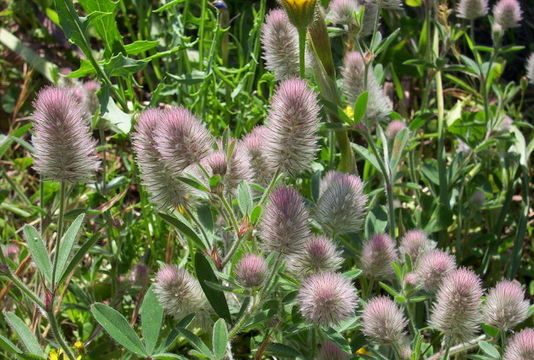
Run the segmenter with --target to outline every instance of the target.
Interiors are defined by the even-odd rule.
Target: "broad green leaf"
[[[342,335],[331,328],[328,328],[324,333],[327,337],[343,351],[350,354],[352,352],[351,349],[350,345],[346,339]]]
[[[80,59],[80,66],[77,70],[73,71],[66,76],[66,78],[79,78],[87,76],[96,73],[96,71],[90,61],[86,59]]]
[[[79,0],[86,14],[90,14],[94,12],[101,12],[107,14],[91,21],[91,23],[100,37],[101,37],[104,42],[106,59],[113,54],[119,53],[124,49],[122,45],[122,37],[117,27],[116,12],[119,2],[110,0]]]
[[[62,277],[76,239],[79,231],[84,219],[85,214],[80,214],[69,227],[66,231],[62,237],[60,245],[59,250],[56,267],[57,276],[56,277],[56,284],[59,284]]]
[[[113,129],[117,129],[120,132],[126,134],[130,132],[132,124],[132,120],[131,115],[124,112],[118,108],[114,100],[109,96],[109,92],[105,91],[107,92],[102,92],[103,96],[98,96],[101,104],[101,117],[106,120],[111,124]]]
[[[155,354],[151,356],[152,359],[165,360],[179,359],[180,360],[187,360],[187,358],[180,355],[169,353],[158,353],[160,354]]]
[[[154,290],[154,285],[152,285],[146,293],[141,306],[140,311],[142,329],[143,339],[148,355],[153,353],[157,343],[163,319],[163,309],[158,300]]]
[[[186,339],[196,348],[200,353],[209,358],[210,358],[214,357],[210,350],[204,343],[200,338],[191,332],[184,328],[180,328],[179,330]]]
[[[47,281],[51,282],[52,272],[52,265],[49,258],[48,252],[46,248],[45,244],[37,230],[33,226],[29,225],[25,225],[23,229],[24,235],[34,262],[41,273]]]
[[[231,317],[226,299],[223,292],[212,288],[206,284],[206,280],[220,285],[220,280],[217,278],[209,261],[202,253],[198,252],[195,255],[195,272],[202,288],[211,306],[218,315],[229,323],[231,323]]]
[[[482,350],[485,353],[489,356],[494,359],[500,359],[500,354],[498,350],[492,345],[489,343],[485,341],[479,341],[478,345]]]
[[[251,218],[250,220],[252,224],[256,224],[259,219],[261,216],[263,209],[261,205],[256,205],[258,206],[255,206],[251,213]]]
[[[125,50],[128,55],[137,55],[141,53],[152,49],[158,46],[159,45],[159,41],[138,40],[124,46]]]
[[[373,166],[376,170],[381,171],[380,168],[379,164],[374,154],[373,154],[367,149],[359,145],[355,144],[351,144],[354,150],[367,161],[369,161]]]
[[[167,214],[163,213],[158,213],[163,219],[167,223],[172,226],[180,233],[190,238],[200,249],[205,250],[208,248],[208,244],[205,244],[201,238],[192,228],[189,224],[185,222],[185,219],[180,219],[176,213],[174,217]]]
[[[37,338],[29,328],[24,322],[23,320],[18,317],[15,313],[11,312],[5,313],[5,317],[7,321],[14,331],[17,333],[28,352],[39,356],[43,356],[44,354],[42,349],[38,342]]]
[[[0,348],[1,348],[11,353],[18,354],[22,354],[22,350],[19,348],[8,339],[2,335],[0,335]]]
[[[244,216],[248,216],[251,212],[253,207],[252,193],[250,187],[246,182],[239,183],[238,190],[237,198],[239,207],[241,212]]]
[[[485,334],[489,336],[490,337],[495,338],[499,336],[500,330],[497,328],[493,326],[486,324],[482,324],[482,328]]]
[[[222,360],[225,356],[228,339],[228,333],[227,326],[223,318],[217,320],[214,326],[213,331],[212,340],[213,348],[213,352],[215,359]]]
[[[274,355],[279,357],[286,358],[298,358],[302,357],[302,354],[297,350],[290,346],[279,343],[270,343],[266,349],[266,353]]]
[[[148,63],[144,60],[138,60],[126,57],[122,54],[117,54],[111,58],[108,62],[104,63],[103,67],[105,72],[111,77],[118,76],[130,76],[136,73],[144,68]]]
[[[141,341],[124,316],[114,309],[102,303],[96,303],[91,306],[91,312],[96,320],[113,339],[128,350],[140,356],[146,357],[148,355]]]
[[[358,97],[355,103],[354,108],[354,123],[357,124],[361,122],[364,117],[366,113],[368,101],[368,92],[364,90]]]
[[[418,7],[422,5],[422,0],[405,0],[406,5],[407,5],[411,7]]]

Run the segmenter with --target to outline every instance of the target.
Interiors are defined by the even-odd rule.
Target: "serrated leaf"
[[[97,303],[91,306],[91,312],[96,320],[113,339],[128,350],[140,356],[146,357],[148,355],[141,341],[124,316],[114,309],[102,303]]]
[[[29,225],[25,225],[23,229],[24,235],[34,262],[41,273],[48,282],[52,282],[52,265],[45,244],[37,230],[33,226]]]
[[[140,310],[141,321],[143,340],[145,344],[146,350],[149,355],[153,353],[156,347],[163,319],[163,308],[159,302],[154,291],[154,285],[152,285],[145,294]]]
[[[225,356],[228,339],[228,333],[227,326],[223,318],[217,320],[214,326],[213,331],[212,339],[213,347],[213,353],[216,359],[222,360]]]

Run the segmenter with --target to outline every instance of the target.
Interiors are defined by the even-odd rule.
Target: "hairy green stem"
[[[53,334],[56,340],[59,344],[67,356],[71,360],[76,360],[76,357],[68,345],[66,341],[63,336],[56,318],[53,312],[52,307],[47,313],[47,317]]]
[[[299,74],[301,79],[305,79],[305,57],[306,37],[307,29],[305,28],[300,28],[298,29],[299,49]]]
[[[55,285],[56,279],[57,263],[58,261],[59,251],[62,235],[63,237],[64,218],[66,185],[65,181],[61,181],[60,188],[60,196],[59,211],[58,228],[56,242],[54,249],[55,249],[54,259],[52,271],[52,284],[51,282],[52,291],[55,295],[56,283]]]

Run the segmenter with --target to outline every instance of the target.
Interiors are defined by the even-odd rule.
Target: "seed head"
[[[524,299],[524,290],[520,283],[516,281],[511,281],[503,280],[490,290],[486,298],[486,302],[484,306],[484,313],[485,323],[496,327],[505,332],[513,328],[526,320],[529,307],[529,301]]]
[[[256,287],[262,284],[265,278],[267,267],[264,259],[260,256],[251,254],[246,254],[240,261],[237,265],[236,272],[236,276],[237,278],[243,286],[251,288]]]
[[[349,104],[354,104],[360,94],[367,90],[368,94],[367,113],[368,117],[372,119],[378,119],[386,117],[392,110],[392,103],[385,94],[381,86],[379,85],[371,67],[368,68],[367,77],[367,89],[365,89],[365,62],[360,52],[352,51],[345,56],[344,63],[341,72],[343,80],[343,88]]]
[[[519,2],[516,0],[500,0],[493,6],[493,15],[495,19],[495,22],[501,26],[503,30],[520,26],[520,22],[522,19],[522,11]]]
[[[322,226],[328,229],[333,233],[341,234],[349,232],[355,232],[360,230],[365,216],[367,197],[363,192],[363,183],[359,177],[334,171],[330,171],[325,176],[320,185],[321,193],[317,203],[316,212],[316,219]]]
[[[35,110],[33,114],[34,126],[33,144],[35,149],[34,158],[34,168],[45,179],[72,183],[88,181],[92,179],[99,167],[99,161],[96,154],[96,141],[92,139],[89,126],[86,120],[82,107],[69,90],[64,88],[46,87],[40,91],[34,104]]]
[[[290,23],[286,13],[280,9],[275,9],[270,11],[266,18],[262,31],[261,41],[263,46],[266,68],[274,73],[277,80],[283,80],[298,76],[299,72],[299,53],[298,36],[296,28]]]
[[[158,125],[162,120],[164,111],[157,109],[147,109],[140,114],[133,137],[133,146],[138,164],[140,169],[140,175],[142,182],[147,188],[152,202],[163,208],[176,207],[185,203],[187,194],[190,192],[185,185],[174,177],[162,162],[161,155],[156,147],[155,130]]]
[[[401,256],[404,261],[406,255],[409,255],[413,261],[414,261],[425,252],[435,248],[436,243],[428,239],[427,235],[423,230],[417,229],[407,231],[401,240],[401,243],[399,248]]]
[[[298,277],[303,278],[321,272],[334,272],[339,269],[343,259],[341,256],[341,252],[337,250],[335,244],[327,238],[323,236],[315,236],[305,243],[303,251],[297,253],[289,258],[287,266],[288,270],[296,274]]]
[[[273,191],[265,207],[260,226],[260,236],[264,241],[265,247],[270,250],[278,252],[287,255],[301,252],[310,237],[310,232],[308,224],[309,214],[302,198],[294,189],[286,187],[279,187]]]
[[[348,279],[337,273],[328,272],[315,274],[307,278],[303,283],[298,295],[298,299],[301,311],[305,319],[311,323],[319,325],[328,326],[337,324],[342,320],[353,315],[357,304],[357,296],[354,288]]]
[[[435,328],[444,334],[444,342],[450,344],[465,342],[472,339],[478,331],[482,318],[480,310],[481,306],[481,297],[483,293],[480,279],[476,274],[469,270],[464,268],[460,268],[449,273],[443,280],[436,297],[436,301],[433,308],[430,320],[430,324]]]
[[[250,165],[254,172],[254,179],[257,184],[265,186],[269,183],[273,175],[273,170],[266,158],[264,150],[264,138],[269,130],[264,126],[256,126],[243,140],[243,144],[247,151],[250,158]]]
[[[173,316],[177,319],[181,319],[182,317],[195,312],[204,311],[207,304],[206,299],[197,280],[193,277],[185,270],[173,265],[165,265],[157,273],[155,281],[155,291],[160,303],[167,313]]]
[[[504,355],[503,360],[526,360],[534,358],[534,329],[530,328],[525,328],[514,336],[510,341],[505,351]]]
[[[346,360],[350,359],[350,355],[341,350],[337,345],[330,341],[325,341],[320,348],[317,360]]]
[[[487,15],[488,11],[488,0],[460,0],[456,9],[458,17],[466,19],[471,20]]]
[[[213,140],[209,132],[204,126],[199,119],[194,116],[190,111],[183,107],[178,107],[165,110],[155,131],[155,138],[156,146],[161,155],[161,158],[165,165],[174,176],[180,176],[185,168],[193,164],[197,163],[209,153],[212,148]]]
[[[265,135],[265,155],[271,167],[280,170],[294,176],[303,171],[309,169],[311,163],[315,158],[315,154],[317,150],[317,133],[319,125],[319,107],[316,93],[309,89],[306,82],[296,78],[292,78],[281,83],[273,97],[266,125],[268,130]]]
[[[394,273],[392,265],[397,259],[397,253],[392,239],[387,234],[376,234],[363,247],[361,258],[361,267],[364,273],[367,277],[379,280],[388,280]]]
[[[390,122],[387,127],[386,130],[386,136],[389,140],[393,140],[396,136],[402,129],[406,128],[406,124],[402,121],[398,120],[393,120],[395,121]]]
[[[436,292],[440,287],[442,281],[445,276],[456,268],[456,263],[454,257],[439,249],[433,249],[421,255],[420,259],[417,264],[416,272],[415,272],[418,283],[421,284],[424,289],[430,292]]]
[[[407,325],[407,321],[401,311],[391,299],[383,296],[373,298],[365,305],[362,317],[363,326],[362,331],[364,335],[381,344],[399,344],[404,334],[404,329]]]

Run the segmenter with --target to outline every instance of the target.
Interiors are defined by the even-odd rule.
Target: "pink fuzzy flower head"
[[[534,359],[534,329],[530,328],[525,328],[514,336],[510,341],[506,349],[504,355],[503,360],[525,360]]]
[[[429,240],[426,233],[424,231],[417,229],[406,232],[401,240],[399,249],[403,261],[408,254],[414,262],[421,254],[422,254],[436,247],[436,243]]]
[[[390,122],[387,127],[385,132],[386,136],[389,140],[393,140],[396,136],[402,129],[406,128],[406,124],[402,121],[398,120],[393,120],[395,121]]]
[[[8,257],[12,259],[16,259],[18,256],[20,251],[18,246],[14,244],[10,244],[6,246],[3,251],[4,252],[4,256]]]
[[[265,153],[271,167],[294,176],[305,170],[309,169],[317,151],[317,133],[319,126],[319,107],[316,93],[309,89],[306,81],[296,78],[283,81],[279,86],[271,101],[271,107],[266,124],[268,131],[265,135]]]
[[[157,109],[147,109],[142,112],[138,119],[133,137],[133,146],[140,171],[142,183],[147,187],[152,202],[163,208],[176,207],[186,202],[186,196],[189,192],[188,188],[174,176],[171,173],[162,162],[160,154],[156,147],[155,130],[162,119],[164,111]]]
[[[272,192],[268,201],[265,207],[260,226],[260,236],[264,241],[265,247],[269,250],[278,252],[287,255],[301,252],[310,237],[310,232],[308,224],[309,218],[309,214],[306,208],[302,197],[294,189],[287,187],[279,187]]]
[[[337,345],[330,341],[325,341],[322,345],[317,356],[317,360],[348,360],[351,356],[340,349]]]
[[[488,12],[488,0],[460,0],[456,9],[458,17],[470,20],[473,20],[479,17],[485,16]]]
[[[526,320],[528,311],[530,305],[528,300],[525,300],[524,295],[525,291],[519,282],[503,280],[490,290],[486,298],[486,302],[484,306],[484,313],[485,323],[496,327],[506,332]]]
[[[376,234],[363,247],[361,258],[361,268],[367,277],[379,280],[388,280],[394,273],[392,265],[397,259],[397,253],[392,239],[387,234]]]
[[[166,167],[170,170],[173,175],[180,176],[185,168],[193,164],[197,163],[209,153],[212,148],[213,140],[209,132],[198,118],[195,117],[190,111],[183,107],[178,107],[165,110],[155,131],[155,138],[156,146],[161,155],[161,158]]]
[[[449,273],[443,280],[436,297],[436,301],[433,307],[430,320],[430,324],[435,328],[443,333],[444,337],[444,342],[450,344],[466,342],[472,339],[478,331],[482,318],[480,310],[482,301],[481,298],[483,294],[480,278],[473,272],[465,268],[460,268]]]
[[[240,283],[246,287],[251,288],[261,285],[265,278],[267,268],[265,260],[260,256],[251,254],[247,254],[241,259],[237,265],[236,272],[236,276]]]
[[[34,126],[34,135],[32,139],[35,150],[34,158],[35,162],[34,168],[43,178],[58,181],[73,183],[87,181],[93,179],[100,163],[96,154],[96,141],[92,139],[90,129],[85,118],[82,107],[69,90],[64,88],[46,87],[40,91],[34,104],[35,110],[33,114]]]
[[[265,155],[264,148],[265,143],[264,139],[268,131],[265,126],[256,126],[249,134],[243,138],[243,144],[248,152],[250,159],[250,165],[254,172],[254,179],[257,184],[264,186],[268,185],[274,173],[274,172]]]
[[[316,218],[319,223],[333,234],[341,234],[349,232],[355,232],[360,230],[365,216],[367,197],[363,192],[363,183],[359,177],[334,171],[329,171],[321,182],[320,187],[321,193],[317,203],[316,212]]]
[[[418,285],[418,279],[417,275],[413,272],[411,272],[406,274],[403,280],[404,284],[410,286],[414,287]]]
[[[290,257],[287,266],[288,270],[294,273],[298,276],[302,278],[321,272],[334,272],[338,270],[343,260],[340,252],[336,249],[336,245],[329,239],[323,236],[313,236],[304,246],[303,250]]]
[[[261,42],[263,46],[266,68],[274,73],[277,80],[283,80],[298,76],[299,72],[299,59],[298,36],[296,28],[290,23],[286,12],[280,9],[275,9],[270,11],[265,20],[262,30]]]
[[[160,303],[166,312],[178,319],[192,312],[203,311],[208,304],[198,281],[185,270],[173,265],[165,265],[157,273],[155,281],[155,291]]]
[[[522,11],[519,2],[516,0],[500,0],[493,6],[493,14],[496,23],[500,25],[504,30],[510,28],[518,27],[520,22],[522,19]]]
[[[362,331],[364,335],[381,344],[399,344],[404,334],[404,329],[407,325],[407,321],[401,311],[390,298],[383,296],[373,298],[365,305],[362,317],[363,326]]]
[[[430,292],[436,292],[439,288],[444,277],[456,268],[456,263],[454,257],[439,249],[434,249],[422,254],[417,264],[416,273],[417,279],[424,289]]]
[[[355,289],[348,279],[337,273],[318,273],[307,278],[303,283],[298,295],[298,299],[301,311],[305,319],[311,323],[326,326],[336,325],[342,320],[353,315],[357,304],[357,297]]]
[[[360,3],[356,0],[334,0],[329,4],[327,17],[332,23],[340,25],[353,26],[357,26],[355,18],[360,8]]]

